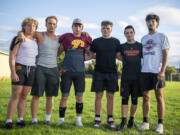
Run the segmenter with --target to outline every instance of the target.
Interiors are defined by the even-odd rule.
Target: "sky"
[[[171,47],[169,53],[169,58],[168,65],[180,68],[180,0],[28,0],[30,1],[22,0],[0,0],[0,51],[8,52],[10,43],[13,37],[17,35],[17,32],[21,30],[21,23],[26,17],[30,17],[36,19],[39,23],[38,27],[38,31],[46,31],[45,22],[45,18],[48,16],[53,15],[58,17],[58,26],[56,32],[57,36],[68,32],[72,32],[71,28],[73,19],[78,18],[82,19],[84,23],[84,31],[88,32],[93,38],[93,39],[101,36],[100,27],[101,21],[105,20],[109,20],[113,22],[113,29],[112,36],[118,38],[122,43],[126,42],[123,32],[124,32],[124,28],[128,25],[133,25],[135,29],[136,34],[134,39],[140,42],[142,37],[143,36],[148,33],[145,21],[145,18],[148,13],[154,13],[160,15],[160,24],[158,28],[158,32],[164,33],[168,37]]]

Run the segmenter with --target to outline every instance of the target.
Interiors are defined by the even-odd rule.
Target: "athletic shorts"
[[[12,85],[18,85],[29,86],[33,86],[35,74],[35,67],[33,66],[28,66],[17,63],[15,65],[16,74],[18,75],[19,79],[19,81],[17,82],[13,82],[12,80]]]
[[[157,81],[159,80],[157,78],[158,74],[150,73],[141,73],[140,82],[141,87],[142,91],[146,91],[154,89],[155,90],[160,88],[164,88],[165,86],[165,80],[161,81]]]
[[[93,77],[93,79],[91,89],[92,92],[100,93],[104,92],[105,89],[107,93],[115,94],[113,93],[116,92],[119,90],[118,83],[118,77],[117,73],[108,73],[94,72]]]
[[[131,97],[136,98],[142,96],[142,94],[140,86],[140,80],[139,79],[137,80],[127,80],[121,79],[121,84],[120,93],[122,97],[129,97],[131,94]]]
[[[75,91],[75,95],[78,96],[83,96],[83,92],[85,91],[85,73],[83,72],[73,72],[65,71],[67,72],[63,72],[61,75],[61,84],[60,82],[61,92],[63,97],[68,96],[69,96],[69,94],[72,83],[73,81]]]
[[[38,65],[36,69],[35,76],[35,81],[31,91],[31,95],[34,96],[43,96],[44,94],[44,90],[47,97],[52,96],[58,96],[59,86],[59,72],[57,67],[53,68],[49,68]]]

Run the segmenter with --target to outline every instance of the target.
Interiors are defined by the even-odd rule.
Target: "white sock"
[[[77,116],[77,121],[81,121],[81,116]]]
[[[113,121],[113,118],[111,117],[107,120],[109,121]]]
[[[32,123],[37,122],[37,118],[32,118]]]
[[[46,114],[46,121],[50,121],[51,115]]]
[[[95,120],[100,121],[100,117],[95,117]]]
[[[18,118],[17,122],[21,122],[23,119],[23,117],[18,117]]]
[[[12,123],[12,119],[8,119],[7,118],[6,123]]]
[[[63,121],[64,121],[64,118],[61,118],[58,120]]]

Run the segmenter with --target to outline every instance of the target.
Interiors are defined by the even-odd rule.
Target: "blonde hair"
[[[56,16],[48,16],[45,21],[47,24],[48,19],[55,19],[57,24],[58,20]]]
[[[38,21],[32,18],[25,18],[22,23],[21,25],[22,27],[22,31],[25,32],[25,31],[24,27],[29,23],[31,23],[35,25],[37,30],[38,26]]]

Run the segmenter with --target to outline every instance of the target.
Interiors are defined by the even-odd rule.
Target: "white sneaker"
[[[149,130],[149,123],[145,122],[143,122],[139,127],[138,129],[141,131],[144,130]]]
[[[83,126],[83,125],[81,121],[77,120],[76,121],[76,126],[84,127]]]
[[[59,120],[59,123],[58,121],[57,126],[59,126],[65,122],[63,120]]]
[[[156,132],[160,134],[163,134],[163,124],[158,124],[156,128]]]

